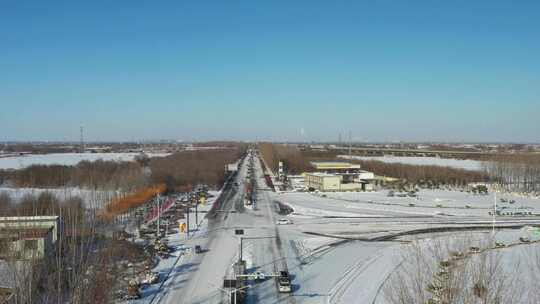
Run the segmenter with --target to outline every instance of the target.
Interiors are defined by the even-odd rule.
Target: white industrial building
[[[374,173],[360,169],[360,165],[348,163],[349,162],[330,162],[310,162],[315,172],[305,173],[305,181],[306,187],[321,191],[369,191],[373,190],[373,185],[375,178]]]

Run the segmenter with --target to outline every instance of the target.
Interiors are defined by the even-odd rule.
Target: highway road
[[[228,303],[227,294],[222,290],[223,284],[223,279],[232,277],[232,265],[238,259],[239,249],[239,236],[235,236],[235,229],[244,229],[243,253],[248,272],[261,271],[268,274],[287,268],[279,242],[279,230],[275,224],[276,209],[265,184],[263,172],[259,161],[256,157],[254,163],[256,179],[255,187],[257,195],[256,209],[243,206],[244,188],[248,175],[248,157],[239,167],[238,175],[232,180],[228,189],[224,189],[225,198],[215,216],[209,215],[207,232],[195,233],[193,237],[185,243],[187,247],[192,248],[196,245],[200,245],[206,252],[196,255],[193,250],[186,253],[176,267],[164,288],[154,303]],[[248,281],[252,288],[247,290],[247,303],[295,303],[293,299],[287,294],[278,293],[275,279],[271,278],[259,283]]]

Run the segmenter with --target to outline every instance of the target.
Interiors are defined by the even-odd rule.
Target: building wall
[[[358,191],[362,190],[362,184],[356,183],[349,183],[345,184],[341,184],[340,187],[340,191]]]
[[[375,176],[373,172],[365,171],[361,171],[358,175],[357,179],[367,180],[371,180],[375,179]]]
[[[54,252],[54,247],[52,239],[52,235],[51,230],[47,235],[37,238],[27,238],[5,243],[7,251],[5,252],[6,256],[14,257],[15,259],[26,260],[38,259],[42,259],[50,255]]]
[[[340,191],[341,177],[339,176],[320,175],[316,174],[306,174],[305,178],[306,182],[306,186],[316,189],[320,191]]]

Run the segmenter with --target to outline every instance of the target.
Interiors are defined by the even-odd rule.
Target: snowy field
[[[481,161],[472,160],[450,159],[446,158],[428,157],[407,157],[385,156],[376,156],[372,157],[368,156],[352,156],[351,155],[352,159],[372,161],[379,161],[387,163],[398,163],[414,165],[432,165],[439,166],[450,167],[458,169],[463,169],[473,171],[479,171],[483,170],[483,166]],[[342,158],[349,159],[349,155],[339,155],[338,157]]]
[[[53,154],[33,154],[20,156],[0,157],[0,169],[19,169],[34,165],[66,165],[70,166],[75,165],[84,160],[91,161],[101,160],[112,161],[133,161],[137,155],[141,153],[55,153]],[[163,153],[148,153],[148,157],[163,157],[171,154]]]
[[[488,212],[493,211],[495,198],[493,194],[487,195],[474,195],[466,192],[443,190],[422,190],[418,192],[418,197],[387,197],[388,191],[368,192],[334,192],[313,194],[307,193],[283,193],[277,197],[282,202],[291,206],[294,210],[293,216],[304,217],[366,217],[423,215],[434,216],[438,215],[459,216],[472,216],[489,217]],[[515,213],[522,212],[540,214],[540,198],[527,198],[509,194],[497,194],[497,209],[502,212]],[[501,202],[502,198],[507,202]],[[512,200],[516,202],[510,204]]]
[[[539,266],[537,262],[540,251],[540,236],[537,229],[532,230],[527,228],[520,229],[509,229],[497,230],[494,235],[491,231],[474,232],[427,234],[411,237],[404,237],[403,240],[418,242],[423,250],[424,262],[432,261],[425,264],[421,263],[422,267],[429,265],[436,265],[441,261],[434,260],[433,252],[437,251],[443,253],[443,258],[450,259],[449,252],[461,252],[465,254],[465,259],[479,261],[481,256],[490,256],[483,262],[498,268],[485,271],[497,271],[497,277],[505,277],[506,281],[505,287],[509,291],[517,291],[513,295],[512,303],[539,303],[529,298],[529,291],[536,289],[537,271]],[[392,276],[400,271],[406,275],[414,273],[411,269],[415,268],[414,264],[418,260],[410,259],[409,255],[416,251],[411,248],[410,243],[400,244],[400,255],[395,255],[393,260],[388,261],[393,267]],[[384,304],[389,303],[385,297],[385,289],[392,290],[383,286],[382,291],[375,295],[373,303]],[[532,243],[523,243],[518,238],[527,236]],[[478,247],[481,253],[470,253],[471,246]],[[499,248],[494,246],[495,242],[503,242],[506,246]],[[391,277],[385,284],[395,284]],[[399,266],[404,267],[409,270],[400,270]],[[465,281],[472,278],[464,276]],[[472,286],[473,282],[464,285]],[[439,271],[436,266],[432,270]]]
[[[408,252],[411,248],[411,242],[416,241],[432,244],[436,241],[449,247],[460,246],[464,252],[468,251],[470,246],[476,246],[482,250],[492,250],[493,244],[491,231],[469,232],[431,233],[401,237],[397,242],[382,242],[346,241],[324,237],[310,237],[302,234],[294,227],[288,225],[286,235],[294,245],[292,250],[287,253],[289,269],[294,275],[293,286],[296,303],[308,304],[323,303],[370,303],[385,304],[389,303],[385,297],[385,287],[391,276],[397,272]],[[531,273],[530,258],[540,249],[538,243],[523,244],[519,241],[519,237],[526,236],[533,242],[540,240],[540,234],[526,229],[505,229],[496,231],[494,240],[504,242],[508,247],[497,250],[504,271],[516,277],[522,283],[528,280]],[[529,303],[525,297],[516,303]]]

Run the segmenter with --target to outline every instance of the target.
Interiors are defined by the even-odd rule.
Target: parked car
[[[195,253],[198,254],[202,253],[203,251],[201,246],[200,245],[196,245],[195,248]]]
[[[292,224],[292,221],[288,219],[280,219],[275,223],[278,225],[285,225]]]

